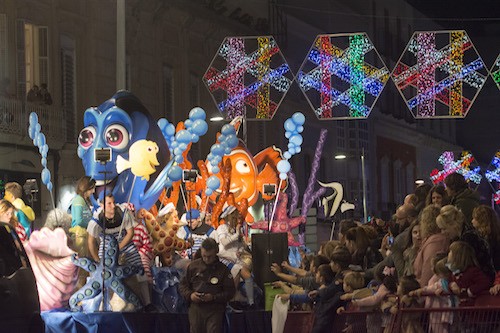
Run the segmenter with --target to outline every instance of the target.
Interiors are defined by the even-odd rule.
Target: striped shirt
[[[154,258],[153,250],[152,245],[151,238],[145,226],[141,223],[137,223],[134,227],[134,235],[132,240],[134,244],[138,251],[141,258],[141,262],[148,280],[152,282],[151,265]]]

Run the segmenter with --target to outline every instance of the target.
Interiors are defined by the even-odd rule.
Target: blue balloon
[[[231,153],[232,149],[230,147],[226,147],[224,150],[224,154],[227,155],[229,155]]]
[[[302,113],[298,112],[297,112],[292,115],[292,118],[295,124],[299,125],[303,125],[305,121],[305,117]]]
[[[29,124],[35,126],[38,122],[38,117],[36,113],[35,112],[31,112],[29,116]]]
[[[41,160],[41,163],[44,168],[47,166],[47,160],[44,156]]]
[[[235,148],[238,144],[238,139],[235,134],[232,134],[228,135],[225,141],[226,142],[228,147],[233,148]]]
[[[168,188],[172,186],[172,182],[171,180],[167,178],[167,180],[165,182],[165,187]]]
[[[220,185],[220,181],[218,177],[214,176],[212,176],[208,178],[206,184],[209,189],[214,190],[218,189]]]
[[[173,166],[172,166],[168,172],[168,178],[172,180],[173,181],[177,181],[181,179],[182,175],[182,170],[179,166],[175,165]]]
[[[218,139],[219,142],[221,142],[225,141],[226,137],[226,135],[220,134],[217,139]]]
[[[288,160],[282,160],[278,162],[277,166],[277,170],[281,173],[288,173],[290,171],[291,167],[290,162],[289,164]]]
[[[37,122],[35,126],[35,130],[38,134],[41,130],[41,125],[38,123]]]
[[[41,179],[44,184],[48,184],[49,181],[50,183],[50,178],[51,176],[50,171],[46,168],[44,168],[41,173]]]
[[[192,136],[191,140],[193,143],[197,143],[199,140],[199,136],[195,134],[192,134]]]
[[[222,128],[221,130],[221,134],[225,135],[234,134],[235,132],[235,127],[229,124],[225,124]]]
[[[185,143],[181,143],[178,145],[178,149],[180,149],[182,151],[186,150],[187,146],[187,144]]]
[[[182,143],[182,142],[187,143],[191,142],[191,135],[189,131],[185,130],[182,130],[177,133],[176,133],[175,137],[177,142]]]
[[[296,126],[292,120],[292,119],[288,118],[284,123],[284,127],[286,131],[290,131],[292,132],[296,130]]]
[[[188,129],[192,126],[193,122],[192,120],[188,119],[184,122],[185,127]]]
[[[283,154],[283,155],[285,159],[290,159],[291,157],[291,155],[288,151]]]
[[[183,151],[180,147],[175,147],[173,151],[174,151],[174,155],[179,156],[183,153],[184,149]]]
[[[51,192],[53,188],[53,186],[52,182],[49,181],[47,185],[47,189]]]
[[[218,166],[214,166],[212,169],[212,173],[215,174],[219,173],[219,171],[220,171]]]
[[[177,155],[179,156],[175,156],[174,161],[178,163],[179,164],[180,164],[184,161],[184,157],[181,155]]]
[[[211,160],[212,160],[214,155],[211,153],[208,154],[206,159],[210,161]]]
[[[211,152],[215,155],[222,155],[224,151],[224,148],[220,145],[222,144],[213,144],[211,148]]]
[[[212,195],[213,191],[211,189],[208,188],[205,190],[205,194],[208,196]]]
[[[199,107],[196,107],[192,109],[189,114],[189,118],[193,120],[205,120],[206,118],[206,114],[204,110],[203,109]]]
[[[302,133],[304,129],[304,127],[302,126],[298,126],[297,128],[297,132],[300,133]]]
[[[157,122],[158,125],[162,131],[165,130],[166,126],[168,125],[168,121],[164,118],[160,118]]]
[[[31,123],[28,128],[28,132],[30,139],[33,139],[35,134],[35,125],[31,125]]]
[[[199,136],[205,135],[208,130],[208,124],[203,120],[199,119],[195,121],[194,122],[191,128],[191,133],[197,134]]]
[[[173,141],[170,146],[175,149],[177,146],[178,148],[178,142],[177,141]]]
[[[289,139],[291,143],[292,143],[296,146],[300,146],[301,145],[303,141],[303,137],[299,134],[295,134]]]
[[[47,144],[44,144],[42,147],[42,152],[41,152],[44,157],[46,157],[49,150],[49,148]]]
[[[42,133],[40,133],[37,137],[37,146],[40,147],[41,147],[46,144],[46,139],[44,134]]]
[[[302,147],[298,146],[296,147],[295,148],[295,153],[297,154],[301,152],[301,148]]]
[[[287,178],[287,174],[285,173],[280,173],[279,178],[282,180],[286,180]]]
[[[293,148],[296,146],[291,142],[289,142],[287,146],[288,146],[289,150],[291,148]]]
[[[287,139],[291,137],[292,133],[293,132],[287,131],[285,132],[285,136]]]
[[[291,155],[295,155],[296,152],[295,147],[291,147],[293,148],[289,148],[289,150],[287,151],[289,151]]]
[[[167,135],[172,136],[175,134],[175,126],[173,124],[169,124],[166,129],[166,131]]]

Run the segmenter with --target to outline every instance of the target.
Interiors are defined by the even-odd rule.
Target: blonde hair
[[[14,198],[21,198],[22,196],[23,191],[22,187],[19,183],[15,182],[8,182],[10,183],[6,183],[4,189],[12,194]]]
[[[462,241],[455,241],[450,245],[449,250],[452,254],[452,261],[448,261],[450,262],[452,268],[460,271],[461,272],[465,271],[468,267],[473,266],[479,266],[475,253],[474,248],[466,242]]]
[[[451,272],[446,266],[447,260],[447,258],[443,258],[439,260],[438,260],[434,263],[434,267],[433,272],[437,275],[439,275],[450,276]]]
[[[17,227],[19,223],[15,215],[16,209],[12,203],[4,199],[0,200],[0,215],[3,214],[4,214],[10,209],[14,210],[13,211],[13,214],[10,221],[9,222],[12,226]]]
[[[465,222],[465,217],[463,213],[459,209],[452,205],[445,205],[440,210],[440,214],[437,216],[436,221],[437,224],[441,229],[454,227],[461,231]]]
[[[422,240],[434,234],[440,233],[440,229],[436,222],[437,217],[440,213],[439,207],[431,205],[424,208],[421,214],[420,219],[420,229]]]
[[[343,282],[347,285],[354,290],[360,289],[364,287],[365,286],[364,279],[363,275],[359,272],[348,272],[344,277]]]

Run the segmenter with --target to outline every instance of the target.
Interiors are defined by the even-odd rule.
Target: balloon
[[[182,175],[182,170],[179,166],[173,165],[168,172],[168,178],[172,180],[173,181],[177,181],[181,179]]]
[[[184,160],[183,156],[181,155],[177,155],[176,157],[175,155],[174,161],[179,164],[181,164]]]
[[[42,181],[44,184],[48,184],[50,181],[50,171],[46,168],[45,167],[42,171],[41,176]]]
[[[174,151],[174,155],[178,156],[182,154],[183,150],[179,147],[175,147],[173,151]]]
[[[228,135],[225,141],[230,148],[235,148],[238,144],[238,139],[235,134],[232,134]]]
[[[52,182],[49,181],[48,185],[47,183],[47,188],[50,192],[51,190],[52,192],[53,186]]]
[[[36,113],[35,112],[31,112],[29,116],[29,124],[35,126],[38,122],[38,117]]]
[[[285,173],[280,173],[279,178],[282,180],[286,180],[287,178],[287,174]]]
[[[282,160],[278,162],[277,166],[277,170],[281,173],[288,173],[290,171],[291,167],[290,163],[286,160]]]
[[[219,144],[214,144],[211,148],[211,150],[212,154],[217,155],[222,155],[224,151],[223,147]]]
[[[199,140],[199,136],[195,134],[192,134],[192,136],[191,140],[193,143],[197,143]]]
[[[289,153],[288,151],[283,154],[283,155],[285,159],[290,159],[292,155],[291,156],[290,151]]]
[[[213,190],[218,189],[220,185],[220,181],[218,177],[214,176],[212,176],[208,178],[206,183],[207,187]]]
[[[210,152],[207,156],[207,160],[210,160],[208,161],[212,160],[214,155],[211,153]]]
[[[199,107],[196,107],[192,109],[189,114],[189,118],[193,120],[205,120],[206,118],[206,114],[204,110],[203,109]]]
[[[31,125],[30,123],[28,130],[28,132],[30,139],[33,139],[36,131],[35,129],[35,125]]]
[[[172,136],[175,134],[175,126],[173,124],[169,124],[166,129],[166,131],[167,135]]]
[[[188,129],[192,126],[193,122],[192,120],[188,119],[184,122],[185,127]]]
[[[301,148],[302,147],[298,146],[296,147],[295,148],[295,154],[297,154],[301,152]]]
[[[236,132],[235,131],[234,126],[233,126],[229,124],[225,124],[222,128],[221,130],[221,134],[226,135],[232,134]]]
[[[305,120],[305,116],[301,113],[299,112],[297,112],[293,114],[292,118],[295,124],[301,125],[304,124]]]
[[[199,119],[195,121],[194,122],[191,128],[191,132],[200,136],[205,135],[208,130],[208,124],[203,120]]]
[[[41,163],[44,168],[47,166],[47,160],[44,156],[41,160]]]
[[[160,128],[163,131],[168,124],[168,121],[164,118],[160,118],[157,123]]]
[[[302,126],[298,126],[297,128],[297,132],[300,133],[302,133],[304,129],[304,127]]]
[[[284,123],[284,127],[286,131],[288,131],[292,132],[296,130],[296,127],[293,121],[289,117]]]
[[[211,196],[213,192],[211,189],[207,188],[205,191],[205,193],[207,196]]]
[[[42,133],[40,133],[37,137],[37,146],[39,147],[43,147],[41,146],[45,145],[46,141],[45,135]]]
[[[220,171],[218,166],[214,166],[212,169],[212,173],[215,174],[219,173],[219,171]]]
[[[229,155],[231,153],[232,149],[230,147],[226,147],[224,150],[224,154],[227,155]]]
[[[178,149],[180,149],[182,151],[186,150],[187,146],[187,144],[185,143],[181,143],[178,145]]]
[[[289,139],[291,143],[292,143],[296,146],[300,146],[303,142],[303,139],[301,135],[299,134],[295,134]]]
[[[41,130],[41,125],[38,123],[37,122],[35,126],[35,130],[38,134]]]
[[[218,137],[218,141],[220,142],[224,142],[226,138],[226,136],[222,134],[221,133]]]
[[[173,141],[170,146],[172,147],[170,148],[176,148],[178,146],[178,142],[177,141]]]
[[[181,130],[175,135],[176,141],[180,142],[189,143],[191,139],[191,134],[186,130]]]
[[[45,158],[48,152],[49,148],[47,144],[44,144],[42,148],[42,154]]]

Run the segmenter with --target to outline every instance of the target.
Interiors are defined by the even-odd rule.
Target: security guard
[[[234,296],[235,292],[234,281],[227,266],[220,262],[217,256],[218,248],[217,242],[211,238],[206,238],[201,245],[201,258],[193,261],[189,264],[186,274],[181,281],[180,286],[180,292],[185,299],[190,303],[188,312],[190,325],[190,332],[195,333],[208,332],[219,333],[223,331],[223,318],[227,302]]]

